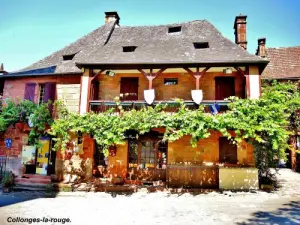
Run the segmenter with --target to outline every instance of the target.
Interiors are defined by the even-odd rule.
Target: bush
[[[5,172],[4,177],[2,179],[2,187],[12,187],[14,184],[14,177],[11,171],[7,172]]]

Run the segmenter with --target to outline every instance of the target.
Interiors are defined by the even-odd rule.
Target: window
[[[129,141],[129,151],[128,153],[129,157],[128,161],[129,159],[129,167],[137,167],[138,163],[138,142],[136,140],[133,140]]]
[[[209,43],[207,42],[195,42],[194,44],[193,42],[195,49],[204,49],[209,48]]]
[[[129,168],[139,167],[142,169],[150,168],[165,169],[167,164],[167,142],[162,142],[161,140],[157,139],[144,139],[146,140],[141,140],[139,141],[135,140],[131,140],[129,141],[128,152],[129,157],[128,160]]]
[[[164,85],[177,85],[178,83],[178,78],[165,78],[164,81]]]
[[[296,138],[296,149],[299,150],[300,150],[300,135],[297,135]]]
[[[138,46],[123,46],[123,52],[134,52],[137,47]]]
[[[63,55],[63,60],[66,61],[72,60],[76,54],[75,52],[75,54],[65,55]]]
[[[169,27],[168,29],[168,33],[176,33],[181,32],[181,26],[177,26],[175,27]]]
[[[44,102],[45,92],[45,84],[39,84],[39,95],[37,96],[39,96],[38,100],[38,104],[42,104]]]

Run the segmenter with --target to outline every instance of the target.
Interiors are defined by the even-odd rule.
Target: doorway
[[[165,181],[166,179],[167,158],[168,150],[168,142],[163,142],[161,136],[153,136],[149,134],[139,138],[138,140],[134,139],[128,141],[128,178],[131,180],[139,180],[143,182],[148,182],[160,180]]]
[[[219,140],[219,162],[223,163],[236,164],[238,160],[237,159],[237,145],[232,143],[231,140],[228,140],[227,137],[220,137]]]
[[[138,89],[139,79],[135,77],[122,77],[120,83],[120,100],[123,101],[133,101],[138,100]]]
[[[231,96],[235,96],[235,78],[233,77],[216,77],[215,80],[215,100],[223,100]]]

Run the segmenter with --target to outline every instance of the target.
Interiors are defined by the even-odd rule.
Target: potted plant
[[[12,191],[12,188],[14,184],[14,179],[13,175],[11,171],[7,172],[5,172],[4,177],[2,179],[2,188],[4,193],[7,193]]]

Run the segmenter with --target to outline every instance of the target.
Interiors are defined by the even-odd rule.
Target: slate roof
[[[297,47],[292,47],[270,48],[266,48],[267,59],[270,61],[266,68],[265,69],[262,74],[262,78],[269,79],[275,79],[273,78],[281,79],[296,78],[300,79],[300,46],[295,46]]]
[[[109,22],[62,49],[39,61],[19,71],[17,75],[26,75],[28,71],[48,71],[55,67],[53,74],[81,73],[77,65],[88,64],[106,65],[113,64],[167,64],[190,63],[254,63],[266,65],[268,61],[257,56],[251,54],[239,46],[223,36],[211,23],[205,20],[198,20],[189,22],[174,24],[155,26],[120,26],[116,26],[114,21]],[[209,48],[205,49],[195,49],[192,42],[209,42]],[[181,32],[177,33],[168,33],[168,27],[181,26]],[[138,46],[134,52],[123,52],[123,46]],[[73,60],[63,60],[64,55],[74,55]],[[15,75],[12,72],[11,76]]]

